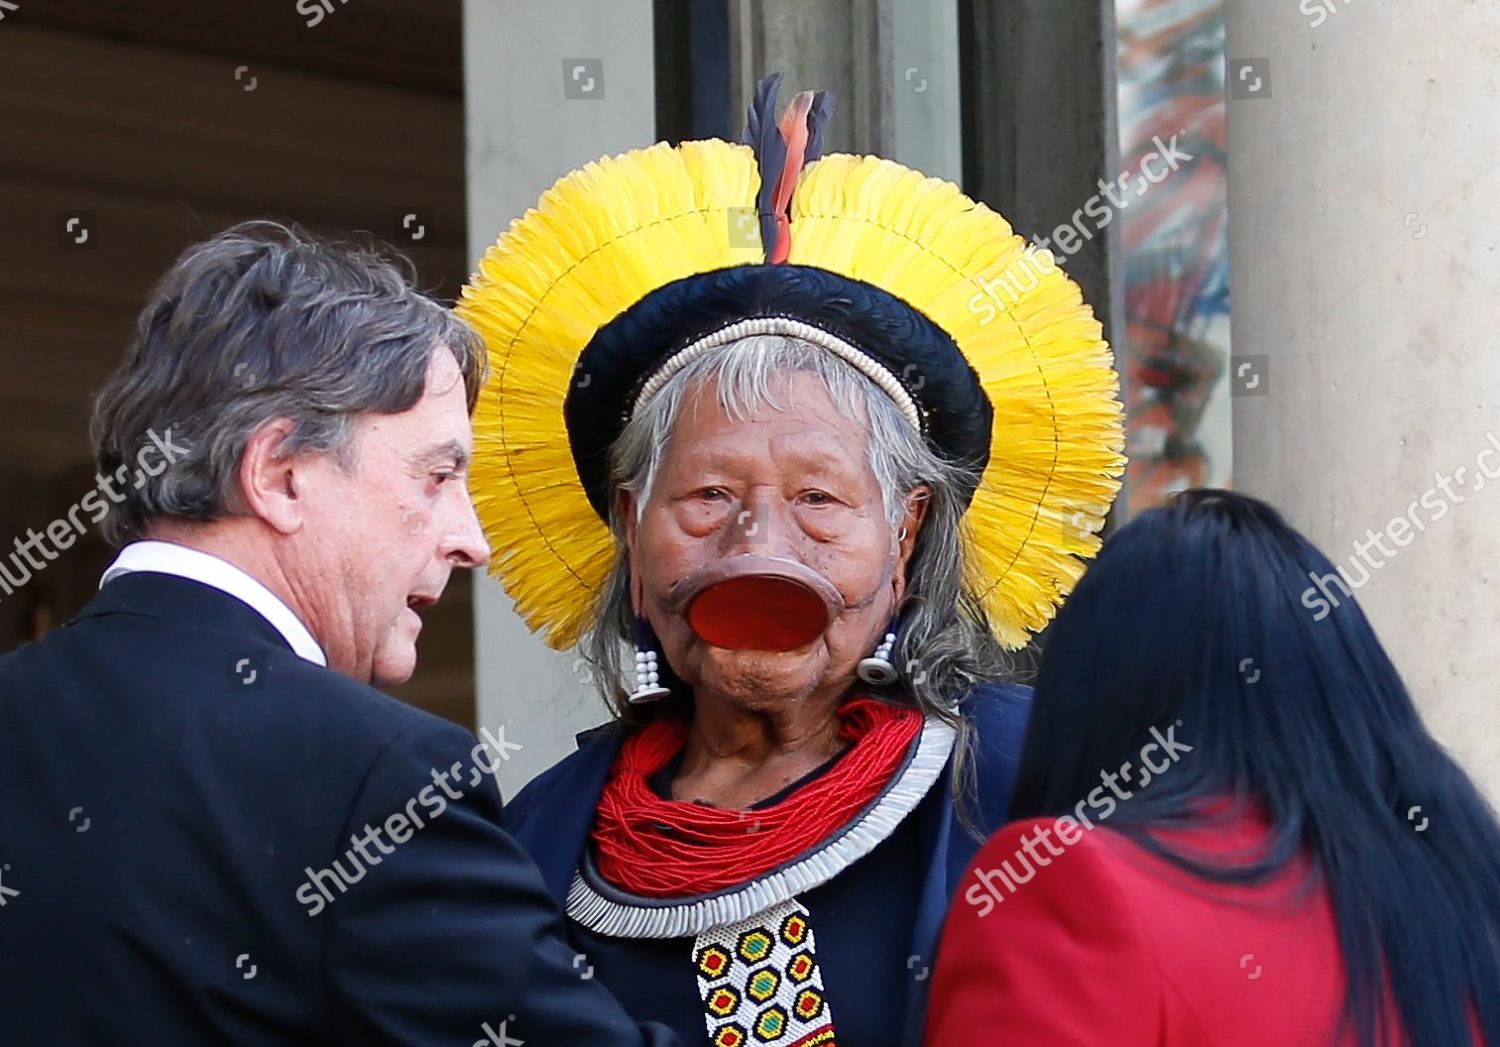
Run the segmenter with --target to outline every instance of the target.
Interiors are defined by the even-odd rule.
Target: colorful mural
[[[1154,187],[1122,214],[1127,331],[1122,348],[1130,461],[1127,477],[1128,516],[1156,504],[1175,490],[1208,484],[1226,485],[1230,478],[1230,415],[1226,378],[1229,353],[1229,310],[1223,0],[1118,0],[1119,49],[1118,58],[1122,170],[1137,170],[1143,156],[1173,137],[1193,160]]]

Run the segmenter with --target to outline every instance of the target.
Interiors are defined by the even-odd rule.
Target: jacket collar
[[[293,647],[275,626],[247,603],[205,583],[178,576],[142,571],[122,575],[105,584],[97,596],[69,622],[68,627],[87,620],[113,615],[129,615],[153,619],[190,631],[208,630],[253,636],[290,651]]]
[[[274,626],[294,652],[305,660],[327,667],[326,654],[304,622],[265,584],[241,568],[218,556],[177,543],[155,540],[143,540],[126,545],[103,575],[101,586],[132,573],[149,572],[186,578],[222,591],[246,604]]]

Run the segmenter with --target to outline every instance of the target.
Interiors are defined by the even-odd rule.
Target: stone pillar
[[[957,0],[901,0],[892,11],[894,47],[889,79],[893,95],[894,145],[893,158],[926,174],[962,184],[963,172],[961,107],[962,103],[959,16]]]
[[[1500,174],[1494,149],[1500,122],[1500,8],[1460,0],[1304,0],[1298,5],[1228,0],[1234,462],[1236,486],[1274,502],[1358,584],[1357,594],[1434,731],[1496,798],[1500,796],[1500,740],[1494,694],[1500,675],[1500,567],[1500,355],[1495,346],[1495,317],[1500,314]]]
[[[652,0],[575,0],[551,5],[514,0],[464,0],[465,93],[467,110],[469,249],[471,266],[513,219],[523,213],[557,177],[599,156],[651,144],[655,139]],[[575,748],[573,735],[608,718],[607,710],[574,668],[574,654],[552,652],[528,631],[498,583],[482,577],[475,586],[475,645],[477,654],[478,726],[524,748],[509,752],[497,775],[506,796]]]
[[[778,102],[784,105],[795,91],[825,89],[836,92],[835,115],[825,135],[825,152],[855,152],[894,156],[895,140],[892,69],[892,0],[729,0],[731,98],[737,134],[759,78],[778,70],[787,76]]]

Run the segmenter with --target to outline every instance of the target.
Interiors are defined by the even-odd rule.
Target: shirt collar
[[[156,540],[144,540],[126,545],[106,571],[100,582],[101,588],[118,577],[135,572],[150,572],[186,578],[214,588],[245,603],[268,621],[281,635],[297,656],[321,666],[327,666],[326,654],[311,632],[292,610],[265,585],[241,569],[214,555],[173,543]]]

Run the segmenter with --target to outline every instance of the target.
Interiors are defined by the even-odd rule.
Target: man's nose
[[[441,551],[445,558],[456,567],[477,568],[487,563],[491,555],[491,550],[479,521],[469,492],[465,488],[460,495],[444,530],[443,547]]]
[[[789,510],[781,498],[763,495],[743,500],[735,515],[721,533],[721,553],[726,556],[750,553],[761,555],[787,555],[791,552],[792,522],[788,517]]]

